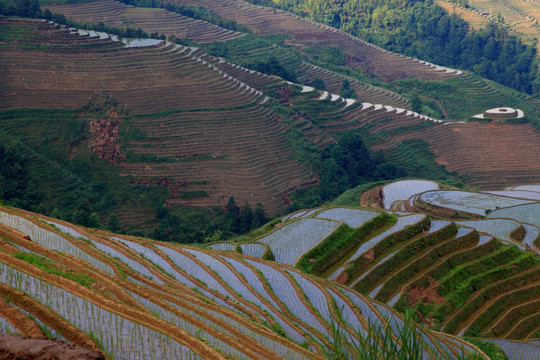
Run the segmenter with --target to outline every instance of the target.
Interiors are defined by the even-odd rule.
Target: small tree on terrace
[[[246,233],[250,231],[251,230],[251,226],[253,219],[253,212],[251,208],[247,202],[246,201],[240,212],[240,233]]]
[[[255,209],[252,220],[251,226],[252,230],[260,227],[265,224],[268,220],[265,213],[264,207],[262,203],[258,202]]]

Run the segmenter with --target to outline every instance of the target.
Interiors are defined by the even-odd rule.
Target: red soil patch
[[[55,360],[59,359],[68,360],[104,360],[105,358],[102,354],[86,349],[72,343],[67,344],[61,341],[53,340],[26,338],[16,335],[0,334],[0,359],[11,360]]]

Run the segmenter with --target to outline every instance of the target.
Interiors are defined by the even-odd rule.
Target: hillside
[[[130,28],[161,39],[129,40],[101,31],[82,30],[38,21],[2,17],[2,79],[0,117],[2,133],[19,155],[35,192],[19,205],[48,214],[64,212],[60,217],[75,221],[74,212],[99,213],[102,224],[113,214],[118,216],[123,230],[170,240],[173,229],[182,231],[181,237],[200,242],[220,233],[226,238],[239,230],[227,225],[207,226],[222,217],[232,196],[239,206],[262,207],[269,216],[325,201],[362,182],[386,180],[405,175],[457,180],[490,189],[521,183],[534,183],[539,181],[537,129],[540,104],[537,98],[509,89],[472,74],[389,52],[347,33],[288,13],[239,1],[190,2],[181,0],[166,8],[144,8],[110,0],[72,2],[43,1],[42,8],[64,16],[65,22],[115,31]],[[351,133],[359,135],[372,152],[361,179],[330,148]],[[472,116],[503,105],[523,110],[526,118],[504,124],[468,121]],[[346,176],[327,175],[334,168],[333,160]],[[205,20],[189,17],[199,5]],[[54,118],[69,126],[59,128]],[[76,200],[81,193],[91,201]],[[472,142],[482,136],[482,144]]]
[[[285,217],[273,229],[269,227],[235,243],[215,243],[209,248],[233,251],[238,248],[245,254],[258,257],[272,257],[277,262],[293,266],[306,272],[343,284],[402,312],[414,307],[418,311],[416,319],[431,329],[455,335],[487,338],[501,345],[510,340],[525,341],[534,348],[540,335],[538,321],[538,281],[540,274],[540,235],[538,213],[540,194],[537,186],[517,187],[511,190],[482,193],[453,190],[440,190],[440,185],[430,181],[407,180],[388,184],[371,189],[362,196],[362,202],[369,200],[372,205],[391,210],[383,211],[370,208],[325,207],[299,211]],[[536,358],[540,350],[521,348],[523,358]]]
[[[473,26],[482,23],[486,23],[490,18],[497,19],[502,22],[514,32],[531,44],[534,44],[534,38],[538,39],[540,35],[538,27],[538,20],[540,16],[540,4],[536,1],[517,0],[512,2],[499,0],[479,0],[472,3],[468,2],[468,7],[463,7],[453,2],[442,0],[437,2],[450,12],[455,8],[458,15]]]
[[[72,342],[88,349],[100,351],[106,358],[129,359],[198,358],[309,359],[325,358],[324,351],[337,351],[337,334],[331,326],[338,326],[341,336],[353,341],[373,333],[372,327],[391,323],[393,332],[397,334],[406,326],[402,318],[386,306],[339,285],[305,275],[290,267],[239,254],[156,242],[83,228],[28,212],[2,207],[0,211],[0,231],[2,238],[0,256],[0,324],[2,330],[35,338],[47,337]],[[479,352],[475,347],[457,338],[417,328],[416,335],[423,339],[424,353],[430,358],[453,358],[459,354]]]

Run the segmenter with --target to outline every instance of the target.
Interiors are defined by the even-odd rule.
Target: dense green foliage
[[[293,81],[297,81],[296,74],[287,70],[287,69],[283,67],[275,57],[271,57],[266,61],[258,62],[253,65],[248,67],[259,72],[271,75],[275,75],[280,77],[286,80]]]
[[[465,337],[464,340],[476,346],[483,352],[492,360],[508,360],[508,358],[502,350],[493,343],[488,341],[483,341],[479,339],[469,337]]]
[[[342,135],[336,144],[328,144],[312,163],[314,169],[318,172],[320,180],[318,185],[305,189],[298,189],[292,197],[294,201],[289,209],[294,210],[313,207],[335,198],[347,190],[355,187],[363,183],[382,180],[390,180],[405,176],[406,172],[401,167],[388,163],[382,154],[372,155],[365,146],[362,138],[358,133],[348,132]]]
[[[304,272],[317,275],[321,275],[331,268],[357,247],[376,230],[397,222],[396,218],[386,213],[381,213],[357,229],[353,229],[345,224],[341,224],[333,233],[315,247],[301,257],[296,266]]]
[[[539,64],[535,61],[536,47],[523,44],[519,38],[510,35],[504,26],[494,21],[481,31],[468,31],[467,23],[454,14],[450,15],[431,0],[415,0],[411,1],[393,0],[374,1],[370,0],[275,0],[255,1],[250,2],[276,7],[299,14],[299,15],[346,31],[392,51],[430,61],[442,65],[470,70],[480,75],[525,92],[540,94],[540,81],[537,77]]]
[[[27,17],[31,17],[35,18],[41,16],[40,4],[39,0],[0,0],[0,15],[14,16]]]
[[[161,204],[156,204],[156,218],[158,225],[151,235],[155,239],[165,241],[169,241],[183,243],[191,243],[214,242],[224,240],[242,234],[246,233],[263,225],[268,221],[262,204],[258,203],[254,211],[246,202],[241,208],[237,206],[234,197],[230,197],[227,205],[225,209],[215,206],[210,209],[189,209],[181,208],[171,209]]]
[[[6,203],[14,206],[29,210],[33,210],[40,201],[41,195],[38,190],[36,182],[31,177],[28,173],[26,166],[27,160],[22,156],[17,143],[0,134],[0,199]]]

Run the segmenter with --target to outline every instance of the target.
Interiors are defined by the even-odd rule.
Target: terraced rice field
[[[196,6],[202,6],[220,15],[224,18],[234,20],[251,28],[259,35],[289,35],[292,42],[301,45],[325,44],[330,43],[339,47],[353,58],[351,66],[358,66],[366,72],[373,73],[386,80],[394,80],[411,76],[426,79],[442,79],[460,75],[461,72],[441,67],[391,53],[341,31],[330,27],[306,20],[287,12],[253,5],[243,1],[211,0],[175,0],[174,3]]]
[[[352,262],[357,259],[365,253],[369,251],[374,247],[380,242],[398,232],[402,230],[407,226],[417,223],[424,219],[424,215],[416,214],[400,217],[399,216],[397,223],[390,228],[378,235],[364,242],[351,256],[347,258],[345,263],[342,265],[329,276],[329,280],[334,280],[338,278],[345,270],[348,262]]]
[[[126,161],[120,164],[122,174],[132,176],[142,183],[164,178],[172,193],[168,205],[201,206],[225,205],[230,195],[240,203],[261,201],[270,215],[287,206],[285,195],[294,188],[316,182],[308,170],[297,161],[284,136],[289,127],[278,120],[273,110],[261,104],[264,100],[261,91],[247,84],[264,87],[277,79],[232,65],[219,59],[208,56],[197,49],[178,46],[165,42],[153,46],[124,48],[121,42],[78,35],[42,22],[3,19],[2,24],[8,26],[29,26],[37,37],[22,53],[14,46],[3,50],[3,61],[0,70],[5,76],[0,94],[3,98],[0,108],[7,109],[23,107],[56,108],[77,108],[99,93],[105,93],[129,109],[131,125],[141,133],[138,139],[129,141],[123,150],[129,154]],[[241,80],[235,78],[227,73],[227,69],[234,70]],[[31,59],[40,58],[38,65]]]
[[[352,228],[358,228],[377,215],[376,212],[357,209],[341,208],[335,208],[323,211],[317,214],[317,218],[325,219],[329,219],[342,222],[346,224]]]
[[[534,203],[509,208],[505,209],[501,209],[494,211],[486,216],[489,218],[509,218],[514,219],[523,223],[527,223],[535,225],[540,227],[540,204]]]
[[[38,324],[54,337],[66,340],[122,359],[159,359],[170,358],[193,359],[223,359],[229,357],[241,359],[323,359],[322,350],[331,346],[332,340],[331,324],[337,322],[338,316],[333,301],[342,309],[344,326],[341,333],[350,337],[357,332],[366,334],[367,318],[373,324],[384,324],[384,319],[390,317],[394,329],[399,329],[404,322],[389,309],[354,292],[325,281],[308,277],[285,265],[247,259],[240,255],[157,243],[149,240],[114,236],[110,234],[76,227],[54,219],[42,218],[55,225],[55,229],[34,214],[1,208],[0,231],[2,237],[0,257],[0,330],[31,336],[43,336]],[[104,272],[78,257],[53,250],[58,238],[115,269],[114,273]],[[420,333],[427,342],[448,350],[455,354],[459,352],[462,344],[441,335],[422,329]],[[47,271],[21,254],[20,248],[25,248],[55,272]],[[33,241],[42,233],[50,235],[39,243]],[[436,351],[427,358],[441,358],[441,354]],[[17,224],[20,230],[13,229],[10,224]],[[475,349],[466,344],[469,352]]]
[[[426,204],[440,208],[444,208],[456,211],[483,216],[487,214],[494,209],[511,207],[519,205],[530,204],[531,201],[506,197],[487,194],[461,191],[429,191],[420,195],[418,199]]]
[[[405,180],[392,183],[386,185],[382,188],[382,192],[384,204],[384,209],[391,209],[394,202],[401,200],[407,200],[412,196],[426,191],[439,189],[439,185],[435,182],[422,180]]]
[[[274,255],[275,261],[293,266],[301,256],[321,242],[335,230],[339,226],[340,222],[318,219],[312,219],[309,218],[297,220],[285,226],[258,240],[260,242],[268,244]]]
[[[538,38],[540,35],[540,31],[538,28],[538,22],[540,19],[540,3],[535,0],[511,0],[481,0],[473,2],[475,7],[490,11],[493,17],[496,17],[499,12],[504,19],[505,24],[508,24],[511,30],[515,32],[519,35],[527,42],[532,44],[534,38]]]
[[[518,229],[521,224],[515,220],[503,219],[491,219],[489,220],[467,221],[459,221],[455,223],[457,224],[473,228],[479,232],[487,233],[500,240],[503,240],[507,242],[513,243],[514,239],[512,239],[512,233]],[[525,247],[518,245],[523,251]]]
[[[540,357],[540,346],[532,343],[525,343],[513,341],[505,340],[491,339],[487,341],[489,341],[501,348],[509,360],[535,359]]]
[[[100,0],[83,3],[55,5],[48,4],[43,6],[54,13],[63,14],[67,17],[83,23],[94,23],[103,22],[106,26],[122,28],[128,27],[135,28],[140,28],[149,34],[153,33],[164,34],[167,38],[172,35],[178,38],[189,38],[198,43],[226,41],[240,37],[244,34],[222,28],[201,20],[197,20],[161,9],[138,8],[126,5],[117,1],[109,0]]]
[[[530,191],[508,190],[503,190],[501,191],[491,191],[487,192],[487,193],[495,195],[505,196],[523,199],[533,200],[536,201],[540,201],[540,192]]]
[[[469,178],[468,183],[487,189],[495,189],[518,183],[532,183],[540,181],[540,165],[536,160],[540,155],[540,133],[530,124],[488,124],[468,123],[466,124],[454,124],[443,126],[435,126],[429,129],[424,138],[430,145],[430,150],[434,153],[436,162],[444,166],[450,171],[455,171],[459,174]]]

